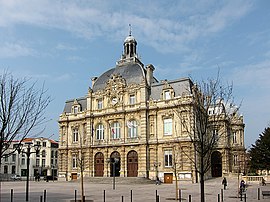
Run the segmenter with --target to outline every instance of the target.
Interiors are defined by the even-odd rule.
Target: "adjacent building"
[[[114,175],[124,177],[143,177],[154,179],[158,176],[163,182],[171,182],[174,178],[172,173],[176,172],[179,179],[184,180],[196,181],[197,175],[192,159],[196,159],[196,155],[187,130],[179,119],[179,110],[189,125],[193,124],[192,115],[194,83],[188,78],[181,78],[174,80],[158,80],[154,75],[155,68],[152,64],[144,65],[137,55],[137,40],[130,34],[124,41],[123,54],[115,67],[108,70],[99,76],[92,78],[92,85],[85,96],[66,101],[63,112],[59,118],[59,178],[65,180],[77,179],[82,171],[85,176],[105,177]],[[245,151],[244,144],[244,125],[242,116],[235,114],[232,122],[228,122],[225,116],[220,122],[220,128],[226,135],[221,139],[217,149],[213,152],[211,169],[208,175],[217,176],[238,172],[243,162],[242,157]],[[176,160],[179,166],[175,170]],[[219,133],[219,127],[215,131]]]
[[[9,154],[17,148],[20,143],[22,145],[21,149],[25,152],[29,143],[31,144],[31,154],[29,160],[29,174],[30,178],[34,178],[38,173],[41,176],[58,176],[58,142],[47,138],[39,137],[41,138],[25,138],[21,143],[18,141],[13,141],[10,146],[6,153]],[[16,151],[10,155],[5,156],[2,160],[1,166],[2,166],[1,170],[3,174],[7,177],[13,174],[19,175],[23,177],[27,175],[27,157],[25,153]],[[33,145],[40,145],[40,150],[38,154],[36,154]]]

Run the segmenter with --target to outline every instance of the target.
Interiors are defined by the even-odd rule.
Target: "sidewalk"
[[[132,202],[156,202],[156,189],[160,198],[160,202],[172,201],[175,196],[175,184],[163,184],[159,185],[151,184],[133,184],[127,185],[121,184],[117,184],[117,177],[116,179],[116,189],[112,190],[112,184],[93,184],[90,182],[85,182],[85,194],[87,200],[94,200],[94,202],[104,202],[104,191],[105,189],[106,202],[121,202],[123,197],[125,202],[131,202],[131,189],[132,191]],[[29,197],[29,201],[34,202],[40,202],[40,195],[42,197],[45,189],[47,193],[46,197],[48,202],[66,202],[74,199],[75,190],[77,190],[77,199],[80,198],[80,182],[57,182],[59,181],[51,182],[36,182],[30,181]],[[14,197],[13,202],[20,202],[25,201],[25,181],[21,181],[17,182],[1,182],[1,198],[0,202],[10,202],[10,190],[13,189],[14,193]],[[205,190],[206,202],[217,202],[218,193],[219,195],[223,187],[221,183],[222,179],[221,177],[205,181]],[[193,184],[186,182],[180,182],[179,187],[182,191],[182,202],[188,202],[189,195],[192,195],[192,202],[200,202],[200,184]],[[237,198],[238,187],[237,178],[227,178],[228,184],[227,189],[223,191],[224,198],[224,202],[233,202],[240,201],[240,198]],[[258,201],[257,199],[258,187],[262,190],[270,190],[270,184],[262,187],[258,183],[249,185],[246,192],[247,196],[247,202],[253,202]],[[263,200],[261,195],[260,197],[260,201],[270,201],[270,197],[266,197]]]

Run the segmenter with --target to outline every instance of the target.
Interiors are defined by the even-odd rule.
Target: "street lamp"
[[[112,169],[113,167],[113,190],[115,190],[115,174],[116,170],[115,169],[115,165],[119,162],[119,158],[115,157],[116,158],[109,158],[107,159],[107,163],[109,163],[113,165]]]
[[[26,201],[28,201],[29,185],[29,172],[30,156],[33,152],[34,153],[38,154],[40,149],[40,145],[36,144],[32,146],[33,143],[32,142],[28,142],[24,144],[27,145],[26,150],[25,152],[22,148],[24,146],[21,144],[19,145],[18,152],[19,154],[22,153],[26,154],[27,158],[27,171],[26,188]],[[31,149],[31,148],[33,148],[36,150],[32,152]]]

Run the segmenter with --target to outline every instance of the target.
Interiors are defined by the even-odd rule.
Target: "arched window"
[[[128,137],[131,138],[135,138],[139,135],[137,133],[138,129],[137,122],[134,120],[130,120],[132,121],[127,121],[128,133]]]
[[[120,137],[120,126],[119,122],[115,122],[111,124],[111,135],[112,139],[119,139]]]
[[[102,124],[98,124],[96,128],[96,139],[99,140],[103,140],[104,138],[104,126]]]

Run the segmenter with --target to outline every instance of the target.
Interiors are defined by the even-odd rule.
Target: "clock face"
[[[118,98],[117,97],[113,97],[111,101],[111,103],[115,105],[118,101]]]

